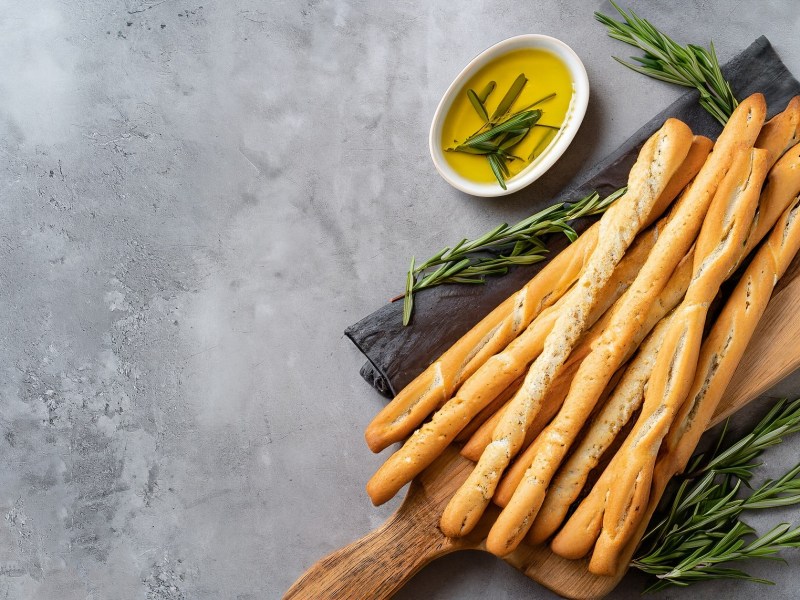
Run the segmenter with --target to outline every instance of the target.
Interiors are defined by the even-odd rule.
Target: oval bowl
[[[546,35],[534,34],[524,34],[506,39],[492,46],[478,55],[464,68],[450,85],[439,103],[434,115],[429,134],[429,146],[431,157],[438,172],[449,184],[465,193],[482,197],[499,197],[517,192],[538,179],[560,158],[575,137],[585,115],[589,99],[589,83],[585,67],[576,53],[563,41]],[[507,181],[507,189],[503,190],[496,182],[488,183],[476,182],[466,178],[454,170],[445,158],[441,140],[444,121],[454,101],[468,80],[488,63],[505,54],[518,49],[543,49],[555,54],[566,66],[572,78],[573,92],[570,104],[560,130],[539,157],[518,174]]]

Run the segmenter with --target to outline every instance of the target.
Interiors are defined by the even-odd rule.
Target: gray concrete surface
[[[379,525],[397,504],[372,508],[362,486],[383,458],[367,452],[361,431],[384,401],[357,376],[362,357],[342,336],[343,328],[401,290],[407,259],[524,214],[614,147],[681,92],[618,67],[609,56],[626,52],[591,19],[597,2],[437,2],[150,0],[0,1],[0,476],[0,597],[11,599],[103,599],[276,598],[316,559]],[[435,104],[456,73],[477,52],[507,36],[528,32],[550,33],[570,43],[586,62],[593,99],[580,135],[564,158],[530,193],[495,202],[467,197],[448,187],[436,174],[427,155],[426,135]],[[723,60],[765,33],[795,73],[800,73],[799,13],[791,0],[753,3],[687,0],[675,3],[635,2],[641,13],[669,27],[681,40],[703,42],[713,37]],[[418,574],[399,598],[550,598],[549,593],[491,556],[468,552],[444,558]],[[795,598],[799,556],[788,553],[789,567],[769,562],[751,569],[778,582],[769,589],[734,582],[696,587],[698,597]],[[776,473],[796,460],[800,438],[767,455],[768,473]],[[637,598],[642,582],[631,575],[614,596]],[[794,376],[773,394],[800,395],[800,377]],[[754,521],[800,520],[796,510]],[[680,590],[660,597],[686,597]]]

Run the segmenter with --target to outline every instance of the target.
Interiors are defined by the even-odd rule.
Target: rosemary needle
[[[454,246],[446,247],[424,262],[417,264],[413,259],[406,278],[405,293],[400,297],[404,298],[403,324],[408,325],[412,317],[414,294],[418,291],[446,283],[482,284],[487,276],[503,275],[514,265],[531,264],[544,260],[547,250],[543,236],[552,233],[563,233],[571,242],[577,238],[577,234],[570,224],[573,220],[586,216],[602,214],[626,189],[622,188],[604,198],[594,192],[571,204],[559,203],[549,207],[513,225],[502,224],[474,240],[464,239]]]
[[[709,50],[696,45],[681,46],[646,20],[641,18],[632,10],[626,12],[611,0],[613,6],[624,19],[623,23],[599,12],[595,12],[595,18],[608,28],[608,36],[643,50],[644,56],[631,58],[639,64],[633,63],[614,57],[620,63],[633,70],[653,78],[683,86],[697,89],[700,94],[700,104],[724,126],[738,103],[729,84],[722,74],[713,44],[711,42]]]
[[[777,480],[769,480],[742,497],[740,491],[745,488],[752,489],[751,482],[758,457],[768,448],[780,443],[786,435],[800,431],[800,399],[788,404],[785,400],[777,403],[749,434],[727,448],[722,448],[727,428],[727,422],[714,450],[694,458],[668,506],[651,521],[638,554],[630,565],[657,578],[647,591],[656,591],[672,585],[686,586],[699,581],[732,578],[761,583],[771,583],[726,565],[752,558],[773,558],[782,549],[800,546],[800,528],[780,523],[761,536],[739,518],[744,512],[800,504],[800,463]]]

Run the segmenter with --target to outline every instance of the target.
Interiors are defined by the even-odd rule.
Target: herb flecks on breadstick
[[[704,167],[674,207],[668,223],[645,264],[629,290],[624,294],[614,312],[614,317],[581,366],[560,411],[535,442],[537,452],[519,485],[492,528],[487,539],[487,550],[501,556],[513,551],[530,529],[543,503],[549,484],[614,373],[626,360],[632,343],[640,336],[644,317],[669,279],[670,275],[694,242],[722,178],[730,167],[733,151],[743,143],[752,146],[761,128],[766,107],[762,96],[753,96],[744,102],[734,113]],[[748,222],[752,220],[757,194],[752,197],[752,209]]]
[[[457,536],[466,534],[474,527],[491,499],[500,476],[518,451],[547,391],[587,324],[587,319],[600,291],[612,275],[614,269],[650,214],[656,201],[689,151],[692,139],[690,129],[680,121],[671,119],[644,144],[629,177],[628,191],[601,217],[597,245],[576,286],[582,293],[564,309],[547,339],[542,354],[534,361],[522,387],[515,397],[495,431],[492,443],[487,447],[473,472],[448,504],[440,524],[446,535]]]
[[[613,473],[601,532],[590,565],[591,573],[610,574],[616,570],[619,555],[638,525],[648,502],[656,454],[676,412],[687,396],[696,367],[708,306],[736,264],[750,228],[766,172],[767,151],[742,149],[737,153],[730,171],[717,193],[697,242],[693,278],[684,301],[676,310],[651,377],[642,411],[631,433],[619,453],[620,461]]]

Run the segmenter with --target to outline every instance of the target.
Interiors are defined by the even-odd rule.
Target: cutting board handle
[[[391,597],[420,569],[438,557],[460,549],[475,547],[477,545],[467,539],[449,539],[436,527],[431,526],[434,517],[427,513],[440,509],[433,505],[419,485],[414,482],[403,504],[383,525],[347,546],[336,551],[316,563],[301,576],[286,593],[284,600],[362,599],[381,600]]]

